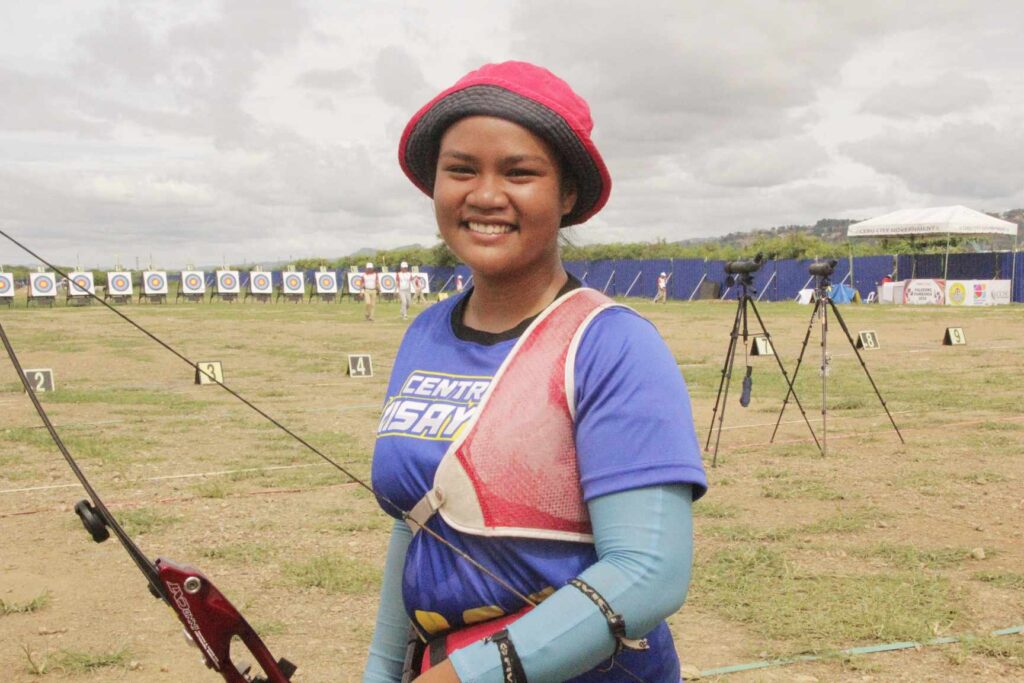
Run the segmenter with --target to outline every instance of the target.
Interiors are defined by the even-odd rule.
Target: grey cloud
[[[789,110],[813,103],[820,87],[837,79],[839,70],[857,49],[864,49],[899,23],[900,8],[881,10],[879,5],[868,4],[845,7],[842,13],[815,4],[778,2],[695,4],[675,2],[644,3],[642,8],[626,3],[602,3],[578,2],[553,3],[537,1],[517,3],[512,26],[518,31],[517,50],[549,66],[575,85],[601,114],[597,122],[602,134],[629,140],[656,135],[667,141],[690,143],[713,136],[716,141],[745,133],[754,138],[778,129]],[[938,21],[949,14],[939,5],[920,19],[923,24]]]
[[[1024,121],[1017,121],[1015,126],[1001,129],[989,124],[963,123],[947,124],[933,131],[916,132],[893,128],[873,138],[843,146],[842,150],[852,158],[883,173],[901,178],[912,191],[939,196],[970,196],[985,198],[1020,196],[1024,187],[1024,166],[1020,163],[1024,152]]]
[[[297,77],[296,82],[305,87],[324,90],[334,93],[340,93],[348,90],[360,82],[360,78],[354,69],[348,68],[341,69],[315,69],[304,72]]]
[[[747,187],[762,187],[778,185],[810,176],[829,160],[827,153],[818,143],[808,136],[797,138],[753,141],[729,146],[720,146],[708,152],[699,163],[699,178],[716,185]]]
[[[389,46],[379,51],[373,66],[373,84],[379,96],[387,103],[404,110],[409,110],[410,114],[428,101],[434,91],[425,79],[416,59],[400,46]]]
[[[17,131],[68,131],[90,136],[106,136],[112,127],[110,122],[94,119],[83,107],[83,94],[63,77],[32,75],[0,67],[0,92],[4,92],[4,103],[0,110],[0,130]]]
[[[893,118],[912,118],[920,116],[940,116],[954,112],[977,108],[990,102],[993,94],[989,85],[985,80],[955,72],[950,72],[929,83],[903,83],[889,85],[875,93],[864,102],[863,111]]]
[[[244,99],[264,61],[295,44],[309,25],[309,13],[297,2],[253,3],[240,0],[226,0],[214,18],[183,20],[159,35],[144,19],[145,8],[125,1],[102,15],[77,41],[78,59],[72,68],[76,83],[89,91],[94,111],[110,122],[129,121],[156,130],[211,137],[223,148],[243,146],[255,123],[243,108]]]

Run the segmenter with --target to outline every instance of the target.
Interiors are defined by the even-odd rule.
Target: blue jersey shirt
[[[690,484],[697,500],[707,486],[691,414],[688,394],[677,364],[653,325],[631,310],[617,307],[599,312],[582,337],[575,363],[576,449],[584,499],[655,485]],[[373,458],[372,479],[375,491],[407,511],[432,487],[434,474],[444,453],[475,412],[496,371],[516,342],[515,338],[489,345],[458,338],[452,328],[451,313],[462,297],[455,297],[431,306],[418,316],[403,338],[390,379]],[[430,633],[459,627],[523,609],[523,601],[426,533],[418,533],[408,549],[403,576],[403,599],[410,617]],[[477,537],[453,530],[436,514],[427,525],[434,531],[526,595],[540,598],[563,585],[598,560],[592,544],[546,540]],[[648,636],[653,650],[670,649],[660,658],[650,651],[642,658],[653,664],[675,658],[671,636],[664,623]],[[394,517],[399,514],[383,499],[382,508]]]

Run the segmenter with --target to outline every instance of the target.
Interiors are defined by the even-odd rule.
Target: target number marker
[[[55,388],[54,378],[52,369],[25,369],[24,374],[26,379],[32,387],[35,392],[53,392]]]
[[[352,377],[372,377],[373,375],[371,354],[348,354],[348,365],[347,374]]]
[[[946,328],[943,340],[943,345],[966,345],[967,343],[963,328],[957,327]]]
[[[774,349],[769,339],[764,336],[759,336],[754,338],[751,347],[751,355],[755,356],[774,355]]]
[[[875,350],[881,348],[875,331],[859,331],[856,343],[856,349]]]
[[[221,361],[201,361],[197,363],[197,368],[195,374],[195,383],[199,385],[223,384],[223,370]]]

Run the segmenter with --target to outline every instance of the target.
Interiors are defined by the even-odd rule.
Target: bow
[[[106,541],[111,530],[146,578],[151,593],[168,604],[183,623],[188,640],[200,649],[207,667],[221,674],[227,683],[287,683],[297,667],[286,659],[275,660],[263,642],[238,611],[199,569],[162,558],[152,561],[140,550],[108,510],[67,449],[46,413],[26,376],[4,329],[0,324],[0,338],[36,410],[53,440],[90,498],[75,505],[75,511],[96,543]],[[94,293],[85,293],[191,367],[197,373],[202,373],[235,398],[280,429],[371,494],[405,521],[436,540],[529,606],[537,606],[537,601],[526,595],[436,532],[414,518],[411,513],[376,491],[373,487],[224,383],[216,380],[209,372]],[[230,656],[230,643],[236,635],[264,670],[266,678],[250,675],[248,666],[233,663]],[[67,274],[0,229],[0,235],[53,271],[70,281]],[[611,663],[635,680],[643,681],[613,658]]]

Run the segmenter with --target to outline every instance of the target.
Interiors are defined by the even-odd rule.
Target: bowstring
[[[407,523],[415,524],[419,529],[447,547],[459,557],[469,563],[517,597],[533,607],[538,603],[521,592],[448,540],[424,524],[411,517],[409,513],[388,497],[379,493],[369,484],[307,441],[223,382],[217,381],[214,376],[157,336],[92,292],[84,291],[87,295],[101,304],[194,369],[203,374],[238,400],[294,439],[387,505]],[[50,263],[2,230],[1,235],[62,277],[71,280],[67,273]]]
[[[531,607],[536,607],[540,602],[525,595],[449,540],[444,538],[427,525],[413,518],[410,513],[386,496],[377,492],[373,486],[351,472],[343,466],[260,408],[246,397],[222,382],[155,334],[147,330],[112,305],[87,290],[83,290],[87,295],[115,313],[131,326],[175,355],[196,371],[205,375],[232,396],[303,445],[311,452],[328,463],[355,483],[364,488],[399,515],[405,523],[411,522],[427,535],[479,570],[496,583]],[[0,230],[0,235],[69,282],[69,287],[74,286],[70,275],[7,234],[4,230]],[[634,680],[644,683],[644,680],[628,669],[612,655],[611,664]]]

